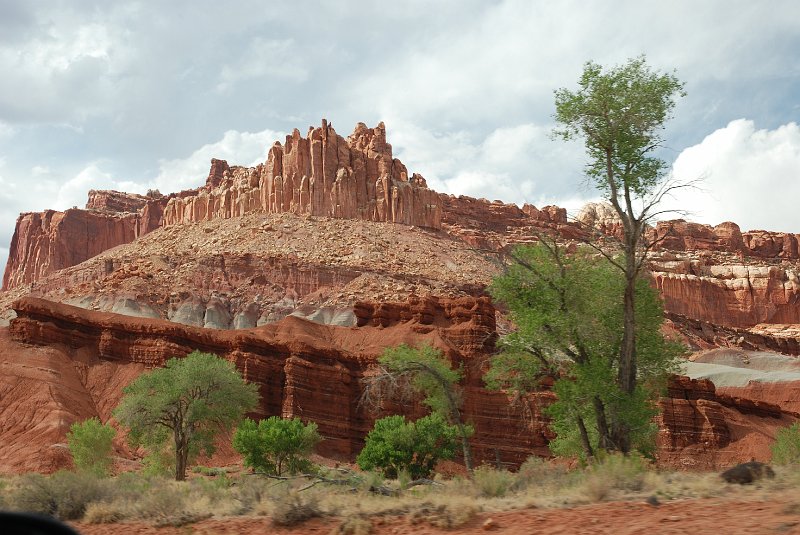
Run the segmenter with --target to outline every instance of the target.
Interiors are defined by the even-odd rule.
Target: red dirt
[[[404,516],[387,519],[382,523],[374,522],[372,535],[435,535],[452,532],[471,534],[489,532],[501,534],[612,534],[623,535],[646,534],[692,534],[715,533],[748,534],[800,534],[800,508],[796,495],[788,494],[775,495],[768,502],[761,497],[714,498],[690,500],[677,500],[655,507],[642,502],[614,502],[582,506],[568,509],[533,509],[481,514],[468,523],[454,530],[443,530],[424,524],[410,524]],[[216,520],[211,519],[180,528],[157,528],[144,523],[125,523],[105,525],[72,524],[82,533],[89,535],[149,534],[158,535],[260,533],[299,534],[312,533],[329,534],[339,525],[340,519],[316,519],[290,529],[273,527],[266,517],[251,517]],[[490,518],[495,528],[490,530],[483,527]]]

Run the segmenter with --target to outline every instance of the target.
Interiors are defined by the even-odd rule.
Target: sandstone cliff
[[[120,389],[135,376],[130,366],[149,367],[161,365],[167,358],[184,355],[195,349],[216,353],[235,363],[247,380],[258,384],[262,402],[254,416],[282,415],[316,422],[324,439],[321,454],[350,459],[360,450],[363,439],[376,417],[359,404],[361,381],[385,347],[402,343],[430,343],[466,369],[465,414],[477,429],[472,441],[478,458],[518,463],[532,453],[546,454],[550,434],[540,410],[553,400],[548,391],[530,397],[527,418],[520,407],[512,407],[504,394],[485,392],[477,378],[483,355],[494,342],[494,311],[487,299],[464,298],[455,300],[419,299],[389,306],[365,303],[356,307],[360,328],[345,328],[322,325],[297,318],[287,318],[278,323],[251,330],[225,331],[193,328],[161,320],[135,318],[91,311],[27,297],[14,305],[18,315],[9,328],[13,342],[33,345],[51,353],[50,360],[37,362],[42,371],[25,372],[26,363],[10,355],[9,373],[0,377],[0,415],[6,415],[21,403],[37,403],[24,413],[38,410],[46,424],[20,417],[1,428],[5,452],[0,452],[0,467],[7,469],[18,463],[32,464],[31,447],[49,451],[54,441],[60,442],[72,421],[94,415],[92,392],[111,384],[115,390],[102,392],[103,408],[120,398]],[[421,415],[425,409],[419,404],[387,407],[412,415]],[[58,456],[49,455],[40,469],[58,468]],[[94,377],[102,377],[103,385],[93,384]],[[70,363],[83,370],[76,375]],[[42,394],[30,398],[30,390]],[[69,378],[69,385],[58,383]]]
[[[324,439],[321,454],[349,460],[360,450],[365,436],[380,413],[371,414],[359,402],[363,377],[371,373],[377,357],[388,345],[429,343],[442,350],[453,363],[464,367],[464,415],[477,429],[472,441],[477,460],[518,464],[531,454],[548,455],[547,443],[553,438],[542,410],[555,399],[547,389],[513,404],[504,393],[486,391],[480,381],[481,373],[496,336],[495,313],[487,298],[412,299],[405,303],[359,303],[355,308],[358,327],[337,327],[291,318],[256,329],[225,331],[194,328],[156,319],[144,319],[92,311],[27,297],[14,304],[18,315],[9,328],[10,341],[0,329],[0,343],[7,354],[0,377],[0,438],[5,446],[0,453],[0,469],[5,471],[32,470],[51,471],[64,466],[67,460],[60,445],[71,422],[95,415],[106,421],[124,386],[145,369],[162,364],[167,358],[184,355],[195,349],[216,353],[235,363],[246,379],[259,385],[261,404],[253,416],[283,415],[316,422]],[[778,427],[790,424],[795,417],[768,403],[756,403],[717,394],[711,382],[676,378],[670,386],[669,397],[662,401],[659,444],[661,464],[680,467],[689,450],[695,463],[709,467],[764,454],[766,442]],[[425,412],[421,404],[388,403],[383,409],[418,417]]]
[[[138,235],[139,214],[108,213],[73,209],[62,212],[49,210],[42,213],[24,213],[19,216],[9,250],[9,256],[3,279],[3,289],[6,290],[22,284],[33,282],[46,275],[77,264],[118,245],[133,241]]]
[[[387,142],[383,123],[372,129],[360,122],[347,140],[338,135],[324,119],[321,127],[311,128],[304,138],[296,128],[283,145],[277,141],[270,149],[266,163],[253,168],[229,167],[225,161],[214,160],[206,185],[193,196],[171,198],[164,209],[163,225],[234,217],[254,212],[269,213],[289,212],[317,216],[390,222],[434,228],[441,227],[441,210],[438,194],[427,188],[424,178],[416,174],[410,175],[404,165],[392,156],[392,147]]]

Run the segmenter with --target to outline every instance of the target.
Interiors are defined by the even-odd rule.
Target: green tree
[[[372,431],[367,435],[365,446],[357,457],[357,463],[362,470],[380,470],[387,478],[397,478],[402,471],[407,471],[413,480],[429,476],[439,460],[453,459],[458,448],[460,439],[460,431],[457,426],[448,425],[442,414],[434,413],[413,422],[407,422],[404,416],[398,415],[390,416],[377,420]]]
[[[379,359],[381,367],[380,373],[367,379],[363,398],[368,404],[379,406],[387,399],[403,399],[408,400],[415,395],[423,395],[423,402],[431,409],[432,413],[440,415],[457,428],[461,440],[463,457],[467,470],[471,472],[473,467],[471,448],[468,440],[474,430],[463,421],[461,410],[462,398],[458,384],[462,377],[462,371],[452,369],[442,352],[428,345],[415,348],[402,344],[396,347],[387,348]]]
[[[275,416],[257,422],[246,418],[237,430],[233,438],[233,448],[244,456],[244,464],[257,471],[272,475],[294,474],[308,472],[314,466],[307,458],[321,439],[315,423],[304,424],[299,418],[285,419]]]
[[[116,432],[110,425],[101,423],[97,417],[93,417],[81,422],[76,422],[71,425],[70,430],[67,434],[67,444],[77,470],[88,472],[100,476],[107,476],[111,467],[113,447],[112,442]]]
[[[777,464],[800,464],[800,422],[796,422],[791,426],[777,430],[775,441],[771,448],[773,462]]]
[[[217,432],[230,429],[240,421],[245,413],[255,408],[258,402],[257,385],[245,383],[233,364],[214,355],[195,351],[184,358],[172,358],[167,361],[164,367],[143,374],[123,390],[124,396],[114,413],[118,421],[130,428],[129,438],[134,445],[140,445],[157,450],[170,441],[175,453],[175,479],[184,481],[188,464],[200,450],[210,454],[214,451],[214,438]]]
[[[602,192],[613,207],[621,222],[623,231],[622,258],[607,257],[624,275],[622,342],[619,348],[620,356],[616,380],[620,389],[628,395],[634,395],[638,374],[636,296],[637,281],[649,249],[655,244],[644,235],[648,221],[658,214],[654,209],[669,192],[689,184],[675,184],[668,179],[669,166],[656,156],[664,141],[661,135],[665,123],[671,116],[677,97],[684,95],[683,84],[674,75],[651,70],[643,56],[629,60],[626,64],[606,70],[594,62],[586,63],[576,91],[561,88],[555,91],[556,120],[559,125],[554,133],[566,140],[577,138],[583,139],[589,160],[586,167],[587,178]],[[613,442],[623,453],[630,450],[631,432],[622,421],[612,421]]]
[[[656,429],[651,419],[655,414],[655,402],[663,389],[667,377],[676,370],[676,358],[682,351],[682,347],[664,338],[660,331],[663,313],[657,293],[643,279],[636,284],[637,327],[636,340],[639,359],[637,387],[630,393],[623,390],[616,380],[620,363],[620,347],[623,342],[623,305],[620,298],[626,282],[624,276],[603,258],[584,248],[568,255],[553,241],[542,238],[539,245],[516,248],[506,272],[493,281],[490,290],[495,299],[506,304],[517,329],[500,340],[502,352],[493,359],[485,380],[490,388],[510,390],[521,395],[536,390],[544,376],[556,379],[554,389],[559,400],[548,408],[557,437],[550,447],[555,453],[594,456],[598,448],[609,451],[620,449],[614,440],[610,422],[622,422],[628,430],[631,446],[646,453],[651,446]]]

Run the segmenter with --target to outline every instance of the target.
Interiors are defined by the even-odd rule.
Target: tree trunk
[[[472,474],[473,470],[473,461],[469,441],[464,424],[459,421],[458,424],[461,436],[463,453],[465,466],[468,472],[468,473]]]
[[[184,481],[186,478],[186,473],[188,454],[188,446],[185,435],[177,428],[174,433],[175,437],[175,449],[176,453],[175,476],[176,481]]]
[[[638,228],[634,227],[625,240],[625,275],[626,283],[624,293],[623,324],[623,332],[617,381],[620,389],[625,395],[632,395],[636,386],[637,367],[636,358],[636,322],[635,315],[636,267],[636,248],[638,241]],[[617,450],[627,454],[630,450],[631,444],[629,426],[615,416],[612,420],[612,438]]]
[[[579,414],[577,417],[577,422],[581,436],[581,440],[582,446],[588,458],[593,458],[594,454],[588,435],[586,427],[582,417]]]
[[[597,395],[593,399],[593,407],[594,407],[596,423],[599,436],[599,447],[605,451],[612,451],[618,448],[615,441],[612,437],[610,431],[606,415],[605,407],[601,399]]]

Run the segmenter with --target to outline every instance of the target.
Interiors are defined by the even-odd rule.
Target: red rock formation
[[[668,312],[701,319],[719,325],[734,327],[751,327],[760,323],[800,323],[800,284],[795,271],[778,266],[750,265],[704,265],[702,261],[688,260],[656,261],[651,263],[653,281],[663,300],[665,308]]]
[[[391,222],[435,228],[441,226],[441,211],[438,194],[428,189],[423,178],[415,174],[410,177],[405,166],[392,156],[391,145],[387,144],[384,123],[372,129],[361,123],[345,141],[324,119],[321,127],[311,129],[304,138],[296,128],[282,146],[278,141],[269,151],[267,162],[255,168],[229,167],[225,161],[214,160],[206,186],[198,191],[197,195],[170,199],[164,211],[163,225],[233,217],[253,212],[279,213],[286,212],[341,218]]]
[[[666,317],[670,324],[682,335],[688,343],[699,349],[707,349],[715,347],[731,347],[749,350],[778,352],[789,355],[800,355],[800,335],[798,335],[798,326],[778,325],[758,325],[750,329],[728,327],[674,313],[667,312]]]
[[[666,451],[678,451],[692,445],[701,444],[712,450],[718,450],[727,446],[730,442],[730,433],[721,406],[718,402],[713,382],[706,380],[694,380],[684,376],[676,376],[671,379],[668,388],[668,395],[660,403],[661,412],[659,418],[660,429],[659,440],[660,449]]]
[[[120,192],[111,190],[90,190],[88,194],[88,200],[86,206],[86,210],[95,210],[126,213],[137,213],[144,207],[148,200],[148,197],[136,194]]]
[[[776,406],[787,412],[800,413],[800,381],[795,381],[791,382],[750,382],[747,386],[717,388],[720,395],[724,395],[745,400],[752,403],[766,403],[772,406]]]
[[[322,325],[291,317],[257,329],[228,331],[193,328],[160,320],[135,318],[86,310],[33,298],[24,298],[14,305],[18,317],[11,322],[10,333],[13,341],[54,348],[67,359],[89,365],[88,378],[94,366],[116,364],[122,370],[131,365],[160,366],[168,357],[184,355],[195,349],[216,353],[234,362],[247,380],[260,384],[262,403],[255,416],[281,415],[294,416],[317,422],[325,441],[322,454],[351,458],[358,450],[375,417],[357,403],[361,392],[361,379],[386,347],[404,343],[412,344],[429,343],[443,350],[449,358],[469,369],[476,369],[476,351],[487,343],[486,333],[493,332],[494,320],[488,300],[465,298],[453,301],[432,299],[412,301],[409,312],[399,306],[383,308],[365,304],[358,307],[361,328],[345,328]],[[510,405],[505,394],[484,392],[476,376],[466,382],[465,415],[477,427],[473,444],[477,458],[519,463],[532,452],[545,453],[548,434],[541,408],[552,401],[552,394],[545,392],[527,399],[528,409]],[[29,394],[19,388],[20,374],[0,378],[0,391],[15,392],[0,399],[0,414]],[[18,454],[23,447],[16,437],[34,434],[40,427],[29,422],[3,436]],[[125,381],[103,374],[104,383],[122,385]],[[105,393],[109,400],[119,399],[120,392]],[[87,411],[72,412],[70,418],[85,417]],[[63,434],[57,438],[47,434],[47,440],[63,440]],[[98,385],[84,385],[84,390],[98,389]],[[57,467],[55,461],[39,469]],[[415,407],[400,407],[413,414]],[[69,422],[56,428],[62,433]],[[60,390],[50,388],[46,397]],[[54,382],[58,377],[45,374]]]
[[[133,241],[137,236],[138,214],[122,214],[70,209],[63,212],[49,210],[42,213],[24,213],[19,216],[9,250],[9,256],[3,280],[3,290],[7,290],[16,286],[36,281],[43,276],[61,269],[75,265],[113,247]]]
[[[770,447],[778,430],[797,421],[797,414],[785,411],[777,405],[766,402],[758,402],[734,396],[717,393],[713,383],[706,379],[695,380],[684,376],[676,376],[671,379],[668,388],[668,396],[660,401],[660,413],[657,419],[660,429],[657,440],[659,465],[682,469],[715,469],[753,458],[762,461],[770,461]]]
[[[756,230],[742,232],[736,223],[726,222],[713,226],[689,222],[682,219],[658,222],[650,237],[659,239],[658,249],[681,251],[704,250],[722,252],[737,253],[758,258],[800,259],[798,251],[798,235],[794,234]]]

